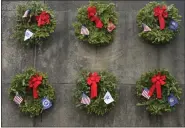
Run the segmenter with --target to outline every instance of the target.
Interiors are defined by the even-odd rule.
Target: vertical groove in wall
[[[33,119],[33,127],[36,127],[36,120],[34,116]]]
[[[184,75],[185,73],[185,60],[183,60],[184,62]],[[184,2],[184,6],[185,8],[185,0]],[[185,41],[185,35],[184,37],[184,43]],[[185,50],[185,44],[184,46],[184,52]],[[185,118],[184,120],[184,126],[185,124]],[[185,56],[185,51],[184,53],[184,58]],[[185,74],[184,76],[184,81],[185,79]],[[185,13],[185,9],[184,8],[184,13]],[[185,21],[185,18],[183,18],[184,19]],[[185,108],[184,111],[185,113]],[[183,22],[184,22],[184,21],[183,20]],[[184,31],[184,30],[183,29],[183,31]]]
[[[37,46],[35,44],[34,51],[34,68],[36,68],[36,60],[37,50]],[[36,127],[36,117],[33,117],[32,121],[33,123],[33,127]],[[45,5],[45,0],[43,0],[44,2]]]
[[[157,68],[160,68],[160,60],[161,62],[160,53],[160,47],[158,47],[157,50],[157,61],[158,59],[157,64]]]
[[[157,68],[160,69],[160,60],[161,62],[160,53],[160,47],[157,47]],[[162,123],[161,119],[158,115],[156,118],[157,123],[156,121],[157,125],[157,127],[163,126]]]
[[[184,74],[185,74],[185,60],[183,60],[184,62],[184,68],[183,71],[184,69]],[[183,93],[185,93],[185,85],[183,88]],[[181,98],[184,100],[184,105],[185,103],[185,94],[184,97]],[[183,127],[185,127],[185,115],[184,118],[184,122]],[[182,18],[183,21],[182,21],[184,25],[184,22],[185,18]],[[185,107],[184,109],[184,116],[185,114]],[[184,8],[185,6],[185,0],[184,2]],[[185,35],[184,37],[184,43],[185,41]],[[185,50],[185,44],[184,46],[184,52]],[[184,53],[184,58],[185,56],[185,51]],[[183,13],[185,13],[185,8],[184,11]],[[184,75],[184,79],[185,79],[185,75]],[[183,31],[184,33],[184,30]]]
[[[98,47],[96,45],[96,57],[97,55]]]
[[[36,61],[36,44],[34,47],[33,53],[33,57],[34,61],[33,59],[34,63],[33,61],[33,67],[36,68],[36,63],[35,65]],[[32,120],[33,123],[33,127],[35,127],[36,123],[35,122],[35,118],[34,116]]]
[[[34,48],[34,52],[33,50],[34,54],[34,58],[33,56],[34,60],[34,64],[33,62],[34,66],[33,64],[34,68],[36,68],[36,50],[37,48],[35,44]]]

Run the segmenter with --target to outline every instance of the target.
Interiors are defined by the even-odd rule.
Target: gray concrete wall
[[[16,41],[9,39],[9,38],[12,33],[12,27],[15,20],[15,10],[16,5],[20,4],[24,1],[2,1],[2,120],[2,126],[123,126],[164,126],[168,127],[173,126],[185,126],[185,122],[184,113],[185,109],[184,104],[184,93],[180,102],[175,112],[167,113],[162,116],[151,116],[145,111],[145,107],[136,107],[137,100],[135,96],[135,83],[142,73],[154,68],[168,68],[170,72],[174,75],[184,90],[185,83],[184,82],[184,42],[184,1],[170,1],[167,3],[174,3],[183,17],[181,33],[173,43],[168,45],[159,47],[150,45],[142,42],[137,36],[138,32],[136,21],[136,17],[137,11],[145,5],[149,1],[113,1],[116,3],[119,14],[119,24],[117,27],[116,37],[113,43],[105,47],[94,48],[86,44],[80,43],[75,36],[73,28],[71,24],[75,21],[76,11],[77,8],[88,3],[88,1],[43,1],[56,11],[57,23],[57,27],[55,32],[51,38],[47,41],[47,45],[40,47],[36,47],[33,49],[23,49]],[[88,68],[93,70],[106,69],[114,73],[119,80],[119,90],[120,98],[115,108],[108,114],[102,117],[92,115],[88,115],[84,112],[76,109],[72,101],[72,90],[75,86],[75,80],[81,68]],[[16,73],[18,73],[31,66],[39,70],[48,73],[50,81],[56,90],[57,98],[56,102],[52,109],[43,114],[42,122],[40,117],[32,119],[20,113],[16,105],[8,99],[8,89],[10,86],[10,81]]]

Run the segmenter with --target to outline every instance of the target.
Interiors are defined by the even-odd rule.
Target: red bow
[[[153,84],[149,91],[149,96],[152,96],[155,89],[156,87],[157,97],[157,98],[161,98],[162,97],[161,94],[162,96],[161,91],[161,85],[162,85],[166,84],[165,79],[166,81],[166,76],[165,75],[161,76],[160,73],[157,75],[153,76],[151,80]]]
[[[29,87],[32,88],[33,88],[33,96],[35,99],[38,98],[38,94],[37,89],[40,84],[41,86],[42,80],[42,76],[34,75],[34,77],[33,75],[29,81]]]
[[[36,21],[37,19],[38,25],[39,27],[43,25],[51,23],[50,22],[50,17],[49,13],[45,12],[47,11],[42,11],[40,15],[38,16],[36,16]]]
[[[97,10],[96,12],[96,7],[92,6],[93,7],[88,7],[87,12],[88,10],[88,17],[91,21],[96,23],[96,27],[98,28],[102,28],[103,27],[103,23],[102,22],[98,16],[96,16]]]
[[[95,97],[97,97],[97,82],[101,81],[100,80],[100,76],[97,75],[99,74],[95,72],[91,74],[90,75],[87,79],[87,84],[91,86],[91,99]]]
[[[156,6],[154,9],[154,16],[157,16],[159,21],[160,27],[161,30],[165,28],[165,22],[164,18],[167,18],[168,17],[168,13],[166,11],[166,6],[162,6],[162,8],[159,7],[161,6]]]

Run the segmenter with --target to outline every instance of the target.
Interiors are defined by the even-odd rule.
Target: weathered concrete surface
[[[30,66],[33,66],[33,57],[34,59],[33,53],[33,49],[25,49],[12,39],[11,38],[10,36],[12,35],[12,28],[14,23],[12,21],[16,20],[15,19],[15,11],[2,11],[2,49],[2,81],[6,83],[9,83],[13,76],[17,73],[21,71]]]
[[[119,11],[120,13],[119,20],[119,24],[117,27],[117,31],[115,41],[110,45],[105,47],[101,47],[97,49],[96,59],[97,57],[96,65],[94,65],[95,68],[102,69],[108,69],[118,76],[121,82],[121,83],[128,84],[135,84],[135,82],[141,74],[142,73],[148,71],[149,69],[156,68],[158,67],[157,62],[158,56],[158,49],[155,47],[148,44],[142,42],[138,37],[138,31],[135,18],[137,13],[136,11],[129,10],[127,11]]]
[[[71,26],[74,15],[73,13],[69,12],[58,11],[56,12],[57,16],[57,25],[56,30],[53,37],[47,42],[52,42],[46,47],[41,47],[37,49],[36,63],[36,67],[40,70],[43,71],[48,72],[50,80],[53,83],[74,83],[78,72],[83,68],[87,68],[91,67],[91,63],[92,65],[94,60],[95,62],[96,49],[89,46],[90,45],[85,45],[81,43],[78,43],[78,41],[75,37]]]
[[[116,10],[119,11],[126,11],[133,10],[131,11],[135,10],[136,10],[136,11],[141,9],[142,8],[148,3],[152,0],[149,1],[149,0],[144,1],[146,0],[143,1],[114,1],[114,2],[116,5]]]
[[[27,3],[27,1],[3,1],[2,4],[2,10],[9,11],[16,10],[16,7],[17,5]]]
[[[182,17],[182,23],[180,25],[182,28],[180,33],[174,41],[169,45],[164,46],[159,48],[160,49],[159,53],[159,63],[161,68],[166,68],[175,76],[179,83],[184,84],[185,84],[185,75],[184,77],[185,69],[185,55],[184,50],[185,46],[184,43],[185,45],[184,39],[185,41],[184,34],[184,3],[183,1],[177,2],[173,1],[169,1],[170,5],[171,4],[175,3],[175,5],[179,10],[180,14]]]
[[[144,43],[137,35],[138,31],[136,24],[136,17],[137,11],[145,5],[149,1],[114,1],[117,7],[116,9],[119,13],[119,23],[117,27],[116,37],[113,43],[107,46],[97,48],[80,42],[78,40],[75,36],[72,24],[76,19],[76,9],[88,3],[88,1],[43,1],[56,11],[57,25],[55,33],[46,41],[45,45],[31,49],[25,49],[9,38],[12,32],[11,30],[15,16],[15,6],[23,2],[7,1],[3,1],[2,4],[2,126],[82,126],[103,126],[118,126],[122,127],[127,126],[164,126],[168,127],[173,126],[185,126],[185,122],[184,93],[182,99],[174,112],[165,114],[162,116],[151,116],[145,111],[145,107],[136,107],[137,100],[135,93],[135,83],[142,73],[155,68],[162,68],[166,67],[178,81],[182,87],[185,94],[184,71],[184,42],[184,16],[183,19],[182,26],[180,35],[170,44],[159,47]],[[94,70],[99,70],[106,69],[114,73],[117,77],[119,81],[119,90],[120,98],[115,108],[109,113],[101,118],[93,115],[89,115],[75,107],[72,101],[72,91],[75,86],[75,79],[77,78],[78,72],[83,68]],[[42,122],[40,117],[33,120],[21,114],[14,103],[9,101],[7,91],[10,85],[10,81],[16,73],[18,73],[31,66],[35,66],[39,70],[48,73],[50,82],[55,88],[57,96],[56,102],[53,107],[42,115]],[[167,3],[174,3],[179,10],[181,15],[184,15],[184,1],[170,1]]]
[[[27,4],[31,1],[27,0],[29,1],[24,0],[20,1],[16,0],[18,1],[4,0],[2,1],[2,5],[1,10],[10,11],[15,11],[17,6],[17,5],[22,4]],[[43,3],[45,2],[42,0],[39,1]],[[33,0],[33,1],[34,1],[35,0]]]
[[[10,37],[12,33],[13,22],[15,18],[15,11],[10,11],[3,10],[2,13],[2,46],[1,44],[2,50],[2,71],[1,69],[2,77],[2,118],[1,123],[2,121],[2,126],[33,126],[33,120],[23,115],[19,112],[18,106],[16,106],[12,101],[11,103],[8,97],[8,89],[10,85],[11,80],[15,74],[19,73],[25,69],[31,66],[33,66],[34,62],[33,49],[25,49],[12,39]]]
[[[85,5],[88,4],[88,1],[57,1],[51,0],[53,1],[46,0],[45,3],[49,5],[51,8],[52,9],[56,11],[72,11],[70,10],[76,11],[76,9],[81,7],[81,5]]]

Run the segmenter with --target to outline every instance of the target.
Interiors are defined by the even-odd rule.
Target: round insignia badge
[[[47,99],[43,102],[43,106],[48,106],[49,105],[49,101]]]
[[[171,99],[169,100],[171,103],[175,101],[174,100],[173,98],[169,98]]]
[[[172,20],[170,23],[169,29],[170,28],[171,30],[175,30],[174,31],[178,29],[178,23]]]
[[[51,107],[52,105],[49,99],[45,98],[43,100],[42,98],[42,103],[43,109],[47,109]]]

